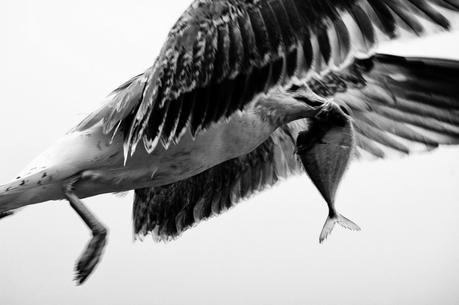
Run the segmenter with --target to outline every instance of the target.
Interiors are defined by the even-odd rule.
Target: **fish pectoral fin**
[[[327,218],[320,234],[319,241],[321,243],[330,235],[336,223],[347,229],[354,231],[359,231],[361,230],[359,226],[352,221],[343,216],[339,214],[335,214],[337,215],[331,216],[329,215]]]

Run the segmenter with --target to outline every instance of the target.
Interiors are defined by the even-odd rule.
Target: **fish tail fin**
[[[337,220],[338,224],[347,229],[354,231],[360,231],[361,229],[357,224],[345,217],[339,214],[338,213],[338,218]]]
[[[360,231],[360,227],[352,221],[343,216],[338,213],[334,214],[330,214],[327,218],[320,234],[319,241],[321,243],[325,240],[332,231],[336,223],[347,229],[354,231]]]

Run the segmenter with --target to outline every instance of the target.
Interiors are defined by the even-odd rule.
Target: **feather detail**
[[[357,49],[351,44],[360,36],[369,51],[377,41],[375,27],[389,38],[396,38],[401,27],[417,35],[423,33],[425,23],[420,23],[417,18],[422,17],[444,29],[449,29],[450,23],[437,7],[457,12],[459,8],[458,0],[409,0],[405,1],[385,0],[231,0],[225,1],[195,0],[173,27],[154,65],[143,74],[124,84],[114,92],[108,104],[89,116],[77,129],[83,129],[103,120],[105,133],[123,132],[127,149],[132,155],[141,139],[151,152],[159,142],[165,147],[180,140],[180,135],[189,127],[194,135],[201,130],[243,108],[259,95],[281,86],[288,86],[294,76],[306,81],[315,73],[310,73],[312,67],[319,75],[328,70],[331,57],[334,65],[338,66],[347,61],[351,61]],[[350,17],[358,25],[350,31],[344,19]],[[160,114],[168,118],[159,118]]]
[[[342,19],[338,18],[333,22],[334,28],[334,32],[336,36],[336,41],[337,45],[334,49],[334,66],[340,66],[346,60],[349,54],[351,47],[350,42],[351,44],[350,34],[345,24]]]
[[[334,97],[334,101],[346,110],[353,119],[358,141],[357,145],[362,149],[379,158],[388,156],[385,148],[405,154],[419,151],[420,147],[428,151],[442,144],[459,144],[459,90],[456,85],[459,81],[459,63],[451,60],[419,58],[408,58],[378,54],[371,58],[363,60],[357,60],[347,68],[340,71],[331,71],[321,77],[311,79],[307,85],[316,93],[324,97]]]

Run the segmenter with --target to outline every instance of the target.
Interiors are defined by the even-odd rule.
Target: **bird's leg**
[[[86,224],[92,232],[92,237],[76,264],[75,269],[76,274],[75,279],[79,285],[81,284],[86,280],[100,260],[106,242],[107,230],[103,224],[94,216],[76,195],[73,190],[73,187],[77,180],[74,180],[64,186],[64,193],[65,197],[69,202],[72,207]]]
[[[335,194],[341,180],[350,162],[355,143],[354,132],[350,118],[346,115],[340,107],[332,102],[328,102],[320,106],[316,115],[310,119],[310,124],[309,129],[298,134],[297,141],[297,152],[307,173],[324,198],[329,208],[329,215],[324,225],[320,238],[320,243],[324,240],[332,230],[335,223],[338,223],[347,228],[353,230],[360,230],[356,224],[340,215],[336,210],[334,204]]]

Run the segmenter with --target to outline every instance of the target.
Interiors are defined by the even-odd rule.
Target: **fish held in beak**
[[[300,133],[297,138],[297,152],[309,177],[320,192],[327,203],[329,210],[329,214],[320,235],[319,242],[322,243],[332,231],[336,223],[348,229],[357,231],[361,229],[353,222],[338,213],[335,208],[335,195],[340,182],[350,162],[355,143],[354,133],[352,123],[349,117],[342,111],[340,107],[332,103],[326,103],[312,120],[308,130]]]

